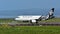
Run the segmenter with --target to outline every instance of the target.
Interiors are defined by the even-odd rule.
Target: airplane
[[[37,15],[31,16],[33,15],[31,15],[19,16],[16,18],[15,19],[15,20],[20,21],[29,21],[31,23],[38,23],[39,20],[45,20],[55,17],[53,16],[54,12],[54,8],[52,8],[50,12],[49,12],[47,16]]]

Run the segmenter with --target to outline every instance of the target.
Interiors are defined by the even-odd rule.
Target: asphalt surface
[[[0,26],[6,24],[9,26],[60,26],[60,22],[49,22],[51,23],[45,22],[41,22],[43,23],[36,23],[38,24],[34,23],[33,24],[31,23],[0,23]]]

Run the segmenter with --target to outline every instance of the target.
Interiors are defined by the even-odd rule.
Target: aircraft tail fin
[[[54,11],[54,9],[53,7],[49,13],[49,15],[53,15]]]
[[[52,8],[48,14],[47,17],[47,19],[55,17],[53,16],[54,14],[54,8]]]

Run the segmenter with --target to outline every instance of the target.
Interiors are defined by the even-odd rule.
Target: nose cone
[[[19,18],[15,18],[15,20],[19,20]]]

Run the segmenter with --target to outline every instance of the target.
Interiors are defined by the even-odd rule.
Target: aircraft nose
[[[15,20],[19,20],[19,18],[15,18]]]

